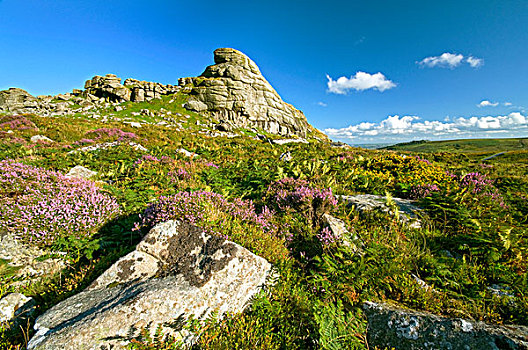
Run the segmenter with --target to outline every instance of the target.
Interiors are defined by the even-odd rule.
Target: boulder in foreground
[[[38,318],[35,325],[36,334],[28,344],[28,349],[121,349],[144,328],[150,329],[152,335],[160,325],[164,332],[189,342],[193,336],[179,333],[182,322],[191,314],[198,318],[204,318],[215,310],[219,314],[241,312],[265,283],[272,266],[264,259],[253,254],[241,246],[218,237],[206,235],[201,229],[186,223],[175,221],[168,221],[153,228],[138,245],[135,250],[119,260],[99,277],[84,291],[56,305]]]

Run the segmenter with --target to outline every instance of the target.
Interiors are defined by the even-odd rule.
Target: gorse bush
[[[115,199],[104,193],[91,181],[74,178],[67,178],[60,173],[31,166],[10,160],[2,160],[0,164],[0,229],[14,234],[25,241],[40,245],[47,246],[53,245],[60,237],[70,236],[78,239],[91,237],[105,222],[119,214],[119,206]]]

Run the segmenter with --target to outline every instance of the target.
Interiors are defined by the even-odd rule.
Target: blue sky
[[[233,47],[245,53],[258,64],[262,72],[283,98],[304,112],[309,122],[335,139],[351,143],[379,143],[425,139],[528,136],[528,2],[523,0],[409,1],[374,0],[368,1],[250,1],[156,1],[0,0],[0,89],[20,87],[35,95],[60,93],[83,87],[84,81],[97,74],[113,73],[124,79],[128,77],[174,84],[179,77],[199,75],[212,61],[212,51],[219,47]]]

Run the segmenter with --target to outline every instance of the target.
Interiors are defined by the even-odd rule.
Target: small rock
[[[54,141],[47,137],[42,135],[35,135],[31,137],[30,141],[33,143],[37,143],[41,142],[46,143],[53,143]]]
[[[0,323],[20,324],[23,319],[27,319],[34,313],[35,309],[35,303],[33,299],[24,295],[20,293],[12,293],[3,297],[0,301]]]
[[[96,173],[98,172],[92,171],[82,166],[78,165],[70,169],[70,170],[65,176],[65,177],[72,178],[81,178],[88,179],[98,174]]]
[[[195,153],[189,151],[183,148],[181,148],[176,151],[177,152],[183,154],[188,157],[194,158],[192,157],[197,157],[199,156]]]
[[[288,162],[292,160],[292,157],[290,151],[286,152],[285,152],[280,155],[279,160]]]

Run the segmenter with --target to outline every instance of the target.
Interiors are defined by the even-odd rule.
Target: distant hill
[[[429,141],[425,140],[408,142],[385,147],[382,149],[392,150],[418,152],[447,152],[470,153],[480,153],[528,150],[528,138],[506,138],[504,139],[467,139],[440,141]]]

